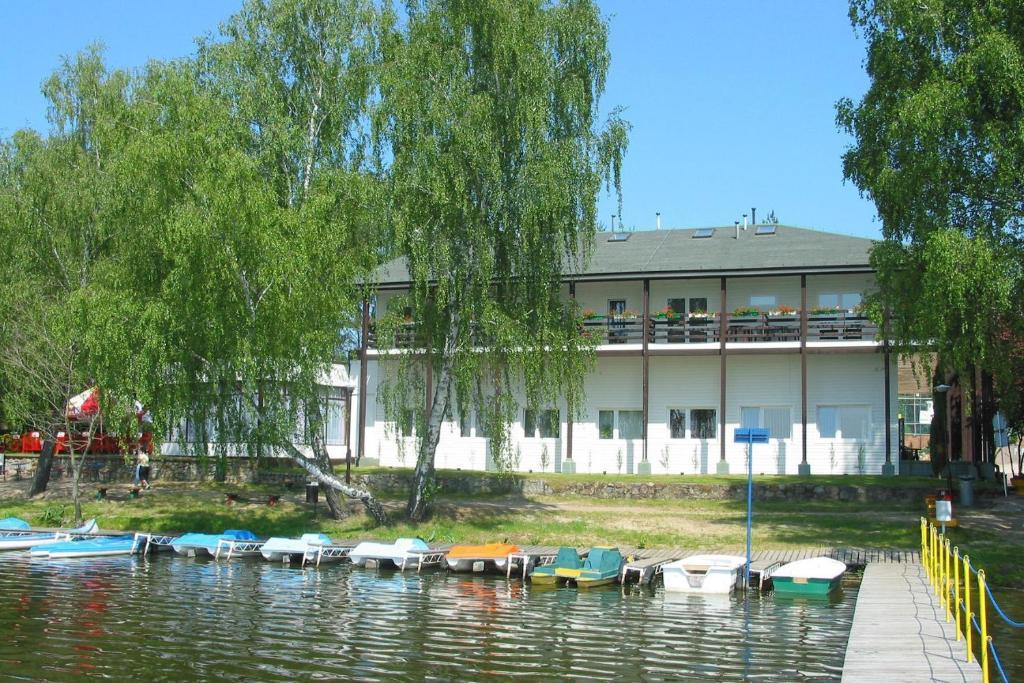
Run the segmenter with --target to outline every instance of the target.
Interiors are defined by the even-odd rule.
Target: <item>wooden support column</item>
[[[649,355],[648,350],[650,317],[649,304],[650,280],[645,278],[643,282],[642,353],[642,417],[643,421],[642,432],[642,458],[641,463],[637,470],[637,474],[650,474],[650,465],[648,459],[649,390]]]
[[[808,325],[808,316],[806,278],[806,274],[801,274],[800,347],[801,369],[801,426],[802,434],[801,443],[802,455],[798,470],[799,475],[810,475],[810,468],[807,458],[808,447],[807,438],[808,411],[807,388],[807,351]]]
[[[720,280],[721,299],[720,297],[720,393],[719,420],[720,458],[716,470],[718,474],[728,474],[729,470],[726,458],[726,445],[727,441],[726,430],[726,381],[727,377],[726,360],[727,353],[726,342],[728,317],[727,308],[727,288],[726,277],[722,276]]]
[[[575,464],[573,460],[573,421],[572,406],[566,401],[566,458],[562,465],[562,473],[575,473]],[[569,295],[572,300],[576,299],[575,282],[569,281]]]
[[[890,375],[891,355],[888,336],[888,312],[886,311],[883,318],[883,351],[884,373],[884,393],[885,447],[885,462],[882,468],[882,474],[888,476],[895,476],[895,469],[891,457],[892,446],[891,413],[891,379]]]
[[[351,406],[354,390],[350,387],[347,392],[345,407],[344,423],[346,447],[346,467],[345,478],[346,484],[351,484],[351,478],[352,451],[351,444]]]
[[[369,301],[364,297],[362,304],[361,342],[360,357],[360,383],[359,387],[360,397],[358,416],[358,439],[357,462],[360,462],[365,455],[365,440],[367,405],[368,344],[369,324]]]

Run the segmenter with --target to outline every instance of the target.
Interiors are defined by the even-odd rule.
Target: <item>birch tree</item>
[[[41,494],[48,485],[58,433],[64,431],[72,467],[72,485],[76,518],[80,518],[79,483],[83,463],[97,423],[90,418],[84,442],[77,445],[70,435],[74,427],[64,414],[68,400],[91,385],[92,372],[81,339],[81,312],[112,238],[101,212],[103,197],[109,190],[107,171],[127,135],[118,125],[128,94],[130,77],[123,71],[108,72],[95,45],[74,58],[64,60],[60,69],[44,82],[42,90],[49,103],[48,116],[52,129],[46,138],[32,131],[19,131],[0,148],[0,244],[4,245],[7,264],[0,290],[0,382],[4,412],[15,427],[29,427],[42,433],[43,446],[29,495]]]
[[[567,267],[583,259],[596,230],[596,200],[604,180],[619,188],[619,169],[626,143],[627,125],[614,113],[600,125],[599,106],[609,62],[606,23],[590,0],[538,0],[419,0],[408,3],[400,28],[385,32],[381,99],[374,128],[385,149],[379,156],[387,177],[387,224],[394,254],[405,259],[413,284],[407,296],[398,297],[378,328],[382,346],[395,346],[406,308],[415,320],[414,341],[383,374],[388,378],[380,391],[391,420],[404,423],[409,415],[418,425],[416,468],[406,511],[413,520],[426,515],[433,484],[435,455],[443,419],[476,411],[490,436],[492,457],[508,466],[507,426],[517,409],[519,392],[531,406],[553,402],[563,395],[574,412],[592,359],[591,347],[580,335],[578,310],[562,295],[561,278]],[[428,367],[432,378],[430,395],[423,400]]]
[[[100,383],[135,393],[160,421],[190,417],[200,433],[192,447],[202,455],[209,440],[219,458],[238,453],[287,455],[327,488],[327,501],[335,517],[344,514],[335,490],[363,501],[373,518],[384,521],[385,511],[369,492],[346,484],[334,476],[324,439],[324,387],[344,329],[354,327],[358,282],[376,261],[374,213],[378,183],[364,167],[366,107],[373,90],[376,54],[375,11],[367,1],[282,0],[270,3],[253,0],[221,27],[220,34],[200,41],[197,58],[170,64],[151,63],[142,76],[131,124],[137,131],[117,173],[120,184],[111,213],[125,223],[116,249],[119,257],[97,289],[89,342],[94,357],[107,363],[99,369]]]

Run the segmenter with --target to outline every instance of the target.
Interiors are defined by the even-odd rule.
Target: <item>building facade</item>
[[[871,240],[786,226],[764,225],[747,228],[710,228],[600,234],[586,269],[566,274],[562,295],[576,299],[585,313],[584,330],[598,338],[596,366],[586,379],[583,416],[568,422],[565,403],[531,411],[521,407],[510,434],[519,470],[625,473],[746,473],[746,447],[732,441],[735,427],[766,427],[771,443],[754,447],[753,471],[760,474],[880,474],[898,466],[896,365],[874,324],[859,311],[863,297],[875,287],[869,259]],[[373,346],[373,319],[367,319],[360,360],[352,369],[355,385],[352,436],[359,457],[387,466],[411,466],[415,460],[415,440],[388,420],[376,391],[393,358]],[[443,424],[436,462],[439,468],[486,469],[493,467],[487,437],[472,416],[454,416]],[[375,310],[386,310],[388,299],[409,286],[403,265],[396,261],[382,271]]]

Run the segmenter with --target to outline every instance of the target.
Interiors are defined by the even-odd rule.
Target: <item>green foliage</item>
[[[54,504],[46,507],[38,514],[36,518],[40,526],[50,528],[57,528],[63,525],[66,515],[66,506],[61,504]]]
[[[887,318],[888,334],[900,352],[925,347],[935,350],[952,369],[962,371],[975,364],[1004,377],[1009,367],[1007,353],[1000,341],[1000,331],[1020,332],[1024,318],[1020,307],[1024,192],[1024,28],[1016,3],[1001,1],[979,3],[969,0],[851,0],[850,17],[869,45],[865,65],[872,84],[861,101],[841,100],[836,107],[839,126],[853,136],[854,143],[844,156],[844,173],[877,206],[885,239],[871,256],[878,273],[880,293],[867,302],[871,315],[880,323]]]
[[[615,112],[602,127],[596,120],[609,60],[606,25],[593,2],[489,1],[469,3],[426,0],[409,4],[405,25],[388,32],[382,42],[381,105],[375,118],[375,134],[387,143],[386,170],[389,224],[395,255],[403,257],[413,283],[407,295],[394,298],[380,326],[382,344],[391,346],[408,308],[416,322],[414,347],[395,360],[380,394],[390,416],[414,409],[422,426],[419,461],[429,477],[441,418],[450,404],[460,416],[475,410],[487,429],[492,456],[499,466],[510,462],[506,427],[521,405],[557,404],[564,396],[571,416],[578,413],[583,379],[591,366],[593,341],[579,334],[579,308],[561,295],[561,275],[585,256],[597,227],[596,197],[605,180],[617,187],[628,127]],[[434,373],[428,425],[420,381],[428,363]]]

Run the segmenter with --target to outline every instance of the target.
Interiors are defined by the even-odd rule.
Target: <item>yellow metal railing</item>
[[[979,646],[979,658],[984,682],[989,683],[990,651],[997,671],[1002,680],[1007,680],[988,630],[987,618],[988,602],[992,599],[986,585],[985,570],[973,568],[968,554],[961,555],[958,546],[951,546],[950,540],[923,517],[920,522],[921,548],[921,561],[932,587],[946,616],[946,623],[955,622],[956,641],[966,640],[966,661],[973,662],[973,635],[976,631],[980,637]],[[972,601],[972,573],[977,577],[976,606]],[[1004,620],[1008,619],[996,603],[994,607]]]

